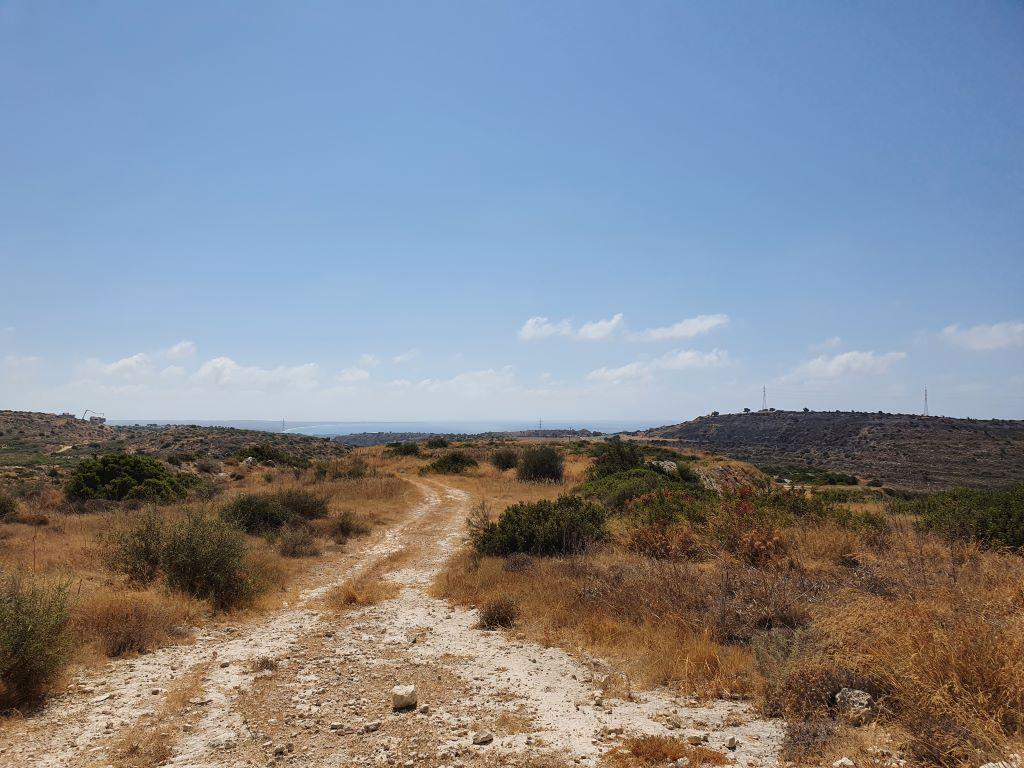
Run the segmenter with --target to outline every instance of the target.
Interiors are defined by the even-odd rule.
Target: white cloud
[[[152,360],[146,353],[141,352],[115,361],[111,363],[106,363],[93,359],[88,359],[83,367],[83,373],[86,378],[111,379],[118,380],[138,380],[151,376],[154,371]]]
[[[879,354],[872,351],[850,351],[833,355],[822,355],[799,366],[786,378],[792,380],[838,380],[853,376],[872,375],[880,375],[886,373],[892,365],[906,358],[905,352],[890,352]]]
[[[13,339],[15,335],[15,328],[12,326],[8,326],[4,327],[0,327],[0,341],[8,341]]]
[[[184,367],[177,365],[170,365],[161,370],[160,375],[162,379],[182,379],[186,374],[186,370]]]
[[[571,323],[567,320],[562,320],[558,322],[552,322],[548,318],[537,316],[527,320],[518,332],[519,339],[525,341],[532,341],[547,338],[558,335],[565,336],[573,336],[573,329]]]
[[[262,368],[255,366],[242,366],[229,357],[221,356],[205,362],[191,378],[195,383],[211,387],[258,391],[292,389],[308,390],[316,387],[319,369],[317,364],[311,363],[295,366],[279,366],[275,368]]]
[[[823,341],[809,345],[808,349],[813,352],[821,352],[839,347],[842,343],[842,339],[838,336],[834,336],[823,340]]]
[[[588,322],[582,325],[577,332],[577,337],[584,340],[602,340],[608,338],[618,330],[623,324],[623,313],[617,313],[611,318]]]
[[[717,367],[727,364],[729,360],[728,352],[716,349],[709,352],[703,352],[692,350],[679,350],[671,352],[649,361],[637,361],[615,368],[604,367],[591,371],[587,376],[587,380],[611,383],[619,383],[630,380],[649,379],[659,370],[679,370]]]
[[[1024,345],[1024,322],[1009,321],[992,324],[980,324],[962,330],[957,324],[947,326],[942,332],[942,336],[948,341],[956,346],[975,351],[989,351]]]
[[[425,392],[454,394],[461,397],[480,398],[517,388],[515,379],[511,366],[498,369],[487,369],[460,373],[448,378],[429,378],[414,382],[403,379],[391,381],[393,387],[412,389]]]
[[[370,368],[378,366],[381,362],[379,358],[374,355],[366,353],[359,358],[358,366],[362,368]]]
[[[182,360],[193,356],[197,353],[197,348],[193,341],[186,340],[182,340],[172,346],[165,351],[165,357],[171,360]]]
[[[627,338],[631,341],[642,342],[656,342],[669,340],[688,339],[707,333],[714,329],[728,325],[730,317],[726,314],[714,314],[710,315],[700,315],[680,321],[672,325],[648,329],[635,333],[628,334]]]
[[[417,357],[420,352],[414,348],[394,356],[391,361],[396,364],[400,364],[411,361]]]
[[[368,380],[371,377],[369,371],[358,367],[353,367],[342,370],[334,377],[339,383],[350,384]]]
[[[0,361],[0,371],[4,378],[22,380],[34,373],[36,367],[41,358],[34,356],[26,356],[6,355]]]

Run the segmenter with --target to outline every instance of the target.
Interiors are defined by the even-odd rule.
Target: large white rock
[[[415,685],[398,685],[393,688],[392,693],[392,708],[396,711],[415,708],[417,705],[417,693]]]

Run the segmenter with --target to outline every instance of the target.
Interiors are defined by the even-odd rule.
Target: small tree
[[[514,449],[508,448],[502,448],[497,450],[492,454],[491,459],[492,464],[500,470],[505,471],[516,467],[519,460],[519,455]]]
[[[524,450],[519,460],[517,472],[518,479],[526,481],[561,481],[563,477],[563,458],[552,446],[530,446]]]

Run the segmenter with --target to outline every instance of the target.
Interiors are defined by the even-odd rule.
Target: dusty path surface
[[[779,723],[757,719],[742,702],[722,701],[700,705],[659,689],[618,700],[600,684],[615,671],[596,658],[578,658],[498,632],[476,630],[476,613],[428,596],[426,589],[460,541],[469,504],[468,494],[437,481],[415,480],[425,498],[404,519],[361,550],[326,558],[312,570],[289,606],[239,625],[217,627],[200,635],[192,645],[165,648],[133,660],[114,662],[76,682],[75,689],[51,702],[43,712],[7,726],[0,736],[0,766],[88,766],[164,764],[178,766],[443,766],[488,765],[530,766],[593,765],[625,736],[649,733],[708,737],[708,743],[742,766],[774,765],[782,732]],[[371,568],[400,587],[396,597],[374,605],[337,613],[321,599],[334,587]],[[391,712],[391,689],[399,684],[415,684],[419,708],[401,713]],[[739,746],[727,748],[731,736]]]

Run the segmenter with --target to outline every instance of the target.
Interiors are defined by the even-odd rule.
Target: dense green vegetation
[[[518,479],[531,482],[541,482],[546,481],[557,482],[562,480],[564,469],[564,461],[560,453],[554,448],[550,446],[528,446],[522,452],[518,459],[517,470]]]
[[[299,521],[305,521],[326,517],[328,510],[327,500],[322,496],[304,489],[285,489],[280,491],[265,493],[249,493],[238,496],[221,511],[221,518],[251,534],[265,534],[276,530],[287,524]]]
[[[73,500],[103,499],[117,501],[129,499],[166,503],[182,498],[195,481],[194,476],[170,471],[158,459],[140,454],[106,454],[95,458],[89,458],[82,461],[74,471],[65,489],[66,495]]]
[[[889,499],[888,504],[890,511],[919,515],[918,524],[922,529],[935,532],[952,539],[972,540],[989,547],[1024,548],[1024,483],[1006,489],[996,490],[963,488],[940,492],[912,500]]]
[[[387,445],[387,453],[394,456],[420,456],[420,451],[418,443],[414,442],[392,442]]]
[[[55,679],[70,653],[71,643],[68,627],[70,617],[68,587],[63,583],[45,584],[24,582],[16,575],[0,576],[0,711],[31,704],[41,697],[46,686]]]
[[[288,453],[269,443],[259,443],[246,446],[239,450],[236,455],[238,459],[243,460],[251,457],[260,463],[272,463],[301,469],[309,466],[309,460],[303,457]]]
[[[491,521],[482,507],[470,518],[470,539],[478,554],[504,556],[516,553],[539,555],[559,555],[579,553],[605,536],[606,513],[598,506],[576,496],[562,496],[555,501],[545,500],[530,503],[522,502],[508,507],[496,521]]]
[[[491,458],[492,464],[498,469],[504,471],[515,468],[519,460],[519,455],[517,451],[511,448],[499,448],[492,453]]]
[[[430,463],[427,467],[427,471],[443,474],[459,474],[470,468],[478,466],[478,462],[473,458],[464,452],[456,450],[450,452]]]

